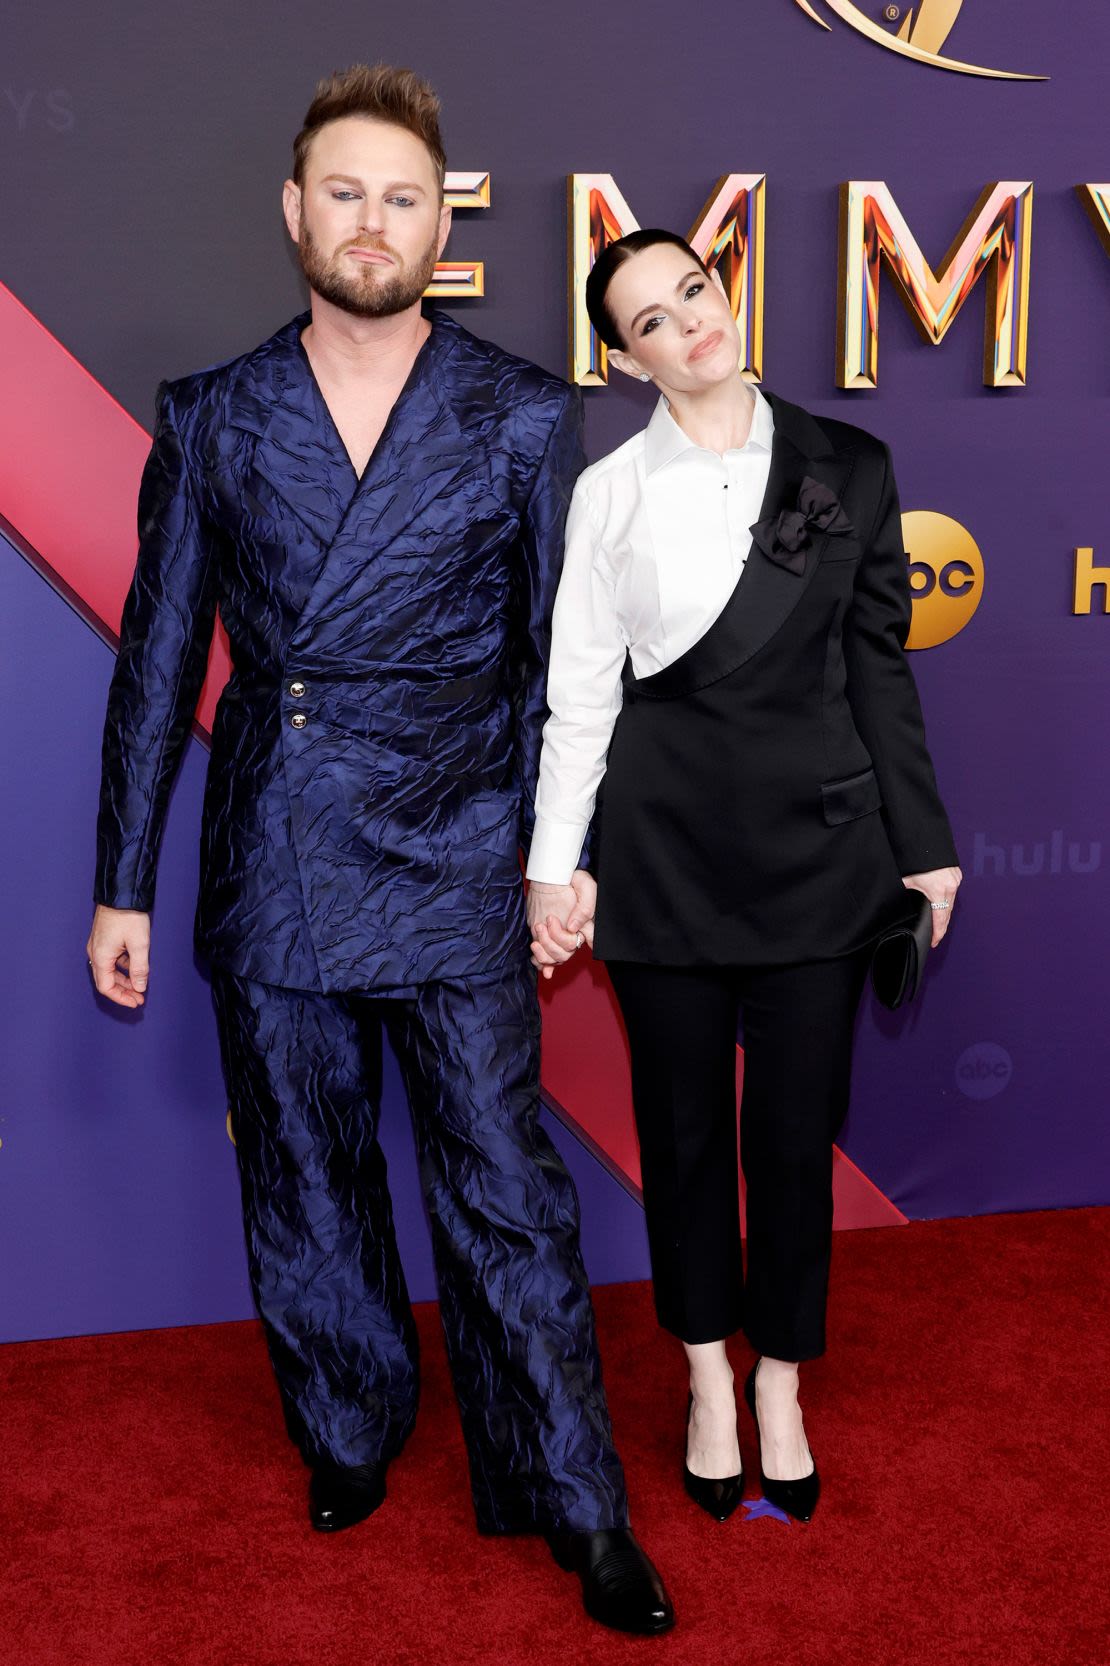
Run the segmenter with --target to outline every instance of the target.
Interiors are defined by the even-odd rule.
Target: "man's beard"
[[[396,252],[381,240],[356,239],[344,244],[331,259],[324,254],[303,219],[299,241],[296,246],[301,267],[310,288],[328,302],[357,317],[386,317],[405,311],[419,301],[432,279],[438,255],[438,237],[434,237],[415,264],[403,267]],[[354,270],[347,272],[341,264],[345,250],[354,247],[377,249],[389,254],[399,264],[392,269],[373,263],[353,262]]]

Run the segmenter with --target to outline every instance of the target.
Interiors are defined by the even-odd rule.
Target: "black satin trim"
[[[624,677],[626,697],[662,700],[680,698],[704,688],[735,672],[768,644],[785,623],[812,581],[830,537],[825,533],[810,543],[801,575],[772,562],[754,542],[734,591],[704,635],[667,666],[645,678],[637,678],[626,663]],[[775,421],[770,472],[758,519],[768,519],[796,501],[805,474],[811,474],[840,496],[850,479],[856,459],[834,453],[820,425],[803,409],[770,395]]]
[[[850,777],[822,784],[821,793],[824,818],[827,825],[834,827],[878,810],[882,804],[881,792],[873,767],[868,768]]]

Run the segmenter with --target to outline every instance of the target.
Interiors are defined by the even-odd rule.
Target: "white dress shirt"
[[[637,677],[649,676],[678,658],[707,632],[736,587],[751,546],[750,525],[759,518],[770,467],[774,415],[766,398],[753,385],[754,407],[748,441],[720,455],[695,443],[678,425],[662,397],[647,427],[579,476],[568,515],[564,566],[555,605],[548,689],[549,719],[545,725],[536,799],[536,825],[526,869],[529,880],[566,884],[578,863],[622,699],[622,670],[627,652]]]

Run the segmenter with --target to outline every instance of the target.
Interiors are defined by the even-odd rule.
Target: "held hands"
[[[533,963],[545,978],[552,978],[555,966],[569,960],[583,942],[593,945],[593,921],[596,903],[596,882],[586,870],[576,870],[568,885],[558,885],[530,882],[527,897],[527,917],[533,940],[531,946]]]
[[[962,880],[962,871],[956,867],[947,868],[903,876],[902,882],[906,888],[919,890],[928,898],[932,907],[933,917],[932,948],[936,947],[944,936],[950,923],[956,892]]]
[[[117,1004],[133,1008],[144,1005],[149,973],[150,915],[144,912],[118,909],[97,905],[86,949],[86,953],[98,993]]]

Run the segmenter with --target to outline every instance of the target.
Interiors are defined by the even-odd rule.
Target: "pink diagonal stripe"
[[[9,523],[13,544],[102,637],[115,645],[136,555],[135,505],[141,473],[151,437],[10,291],[0,284],[0,361],[5,366],[0,412],[0,524]],[[543,1081],[548,1103],[591,1151],[638,1197],[640,1175],[624,1035],[607,980],[585,957],[573,973],[544,988]],[[838,1149],[833,1173],[837,1227],[905,1223],[903,1214]],[[230,670],[225,637],[218,630],[197,714],[200,737],[207,742],[216,701]]]
[[[151,437],[10,291],[0,284],[0,361],[4,366],[0,415],[0,515],[14,527],[21,550],[109,642],[117,643],[121,611],[134,568],[137,544],[135,508],[140,476]],[[209,731],[215,703],[230,668],[222,633],[218,633],[197,715],[202,730]]]

